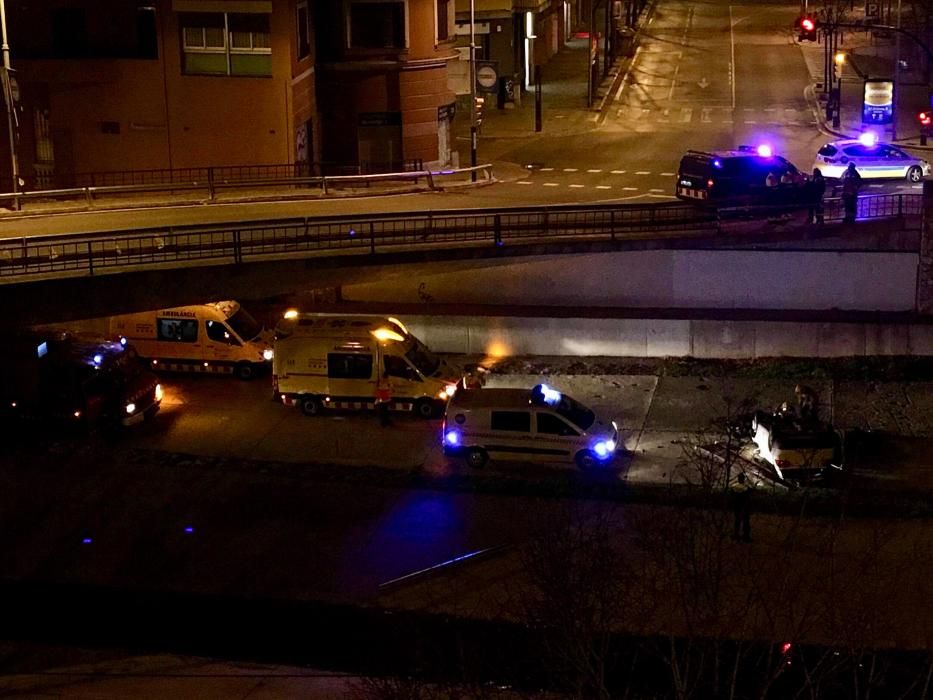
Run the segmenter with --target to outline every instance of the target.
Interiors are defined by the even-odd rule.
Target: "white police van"
[[[544,384],[540,384],[531,389],[488,388],[467,390],[458,389],[448,404],[442,431],[442,439],[445,455],[462,456],[470,467],[483,467],[490,458],[525,461],[574,462],[583,470],[610,463],[615,455],[619,441],[618,424],[614,421],[605,421],[584,405]]]

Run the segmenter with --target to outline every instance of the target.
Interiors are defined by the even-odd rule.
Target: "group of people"
[[[781,188],[790,186],[801,187],[804,200],[809,203],[809,223],[824,224],[824,209],[823,200],[826,189],[826,181],[820,169],[815,168],[809,180],[804,180],[804,176],[798,172],[785,171],[779,176],[774,172],[769,172],[764,183],[769,191],[779,192]],[[856,218],[858,193],[861,185],[861,177],[857,171],[854,163],[850,163],[841,178],[843,207],[844,207],[844,223],[854,223]]]

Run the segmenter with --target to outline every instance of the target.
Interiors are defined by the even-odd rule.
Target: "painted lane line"
[[[649,175],[652,173],[649,171],[638,171],[634,174],[637,175]]]
[[[711,108],[702,108],[701,113],[701,123],[711,123]]]
[[[636,191],[640,188],[632,187],[623,187],[622,189],[625,191]]]
[[[613,170],[612,169],[611,174],[624,174],[628,171],[624,170]]]
[[[590,173],[599,173],[603,172],[602,169],[589,169],[585,172]]]
[[[520,181],[516,181],[518,182],[515,184],[524,185],[530,185],[534,184],[530,181],[524,180]]]
[[[681,123],[689,123],[692,118],[692,108],[681,108],[681,115],[680,119]]]
[[[546,182],[548,183],[543,183],[543,186],[548,187],[555,187],[559,186],[558,183]]]
[[[569,187],[572,188],[584,188],[585,186],[586,185],[578,184],[570,184]]]
[[[672,172],[663,172],[659,174],[662,176],[673,176],[676,174]]]
[[[676,86],[676,81],[679,70],[679,62],[675,67],[674,75],[671,80],[671,85],[669,90],[668,99],[669,102],[672,101],[674,90]],[[682,52],[680,55],[682,56]]]
[[[649,189],[649,192],[656,193],[661,193],[665,192],[665,190],[658,188]]]
[[[550,172],[554,170],[554,168],[552,167],[543,167],[545,168],[540,168],[540,172]]]
[[[744,123],[747,124],[757,124],[757,121],[755,120],[745,120]]]
[[[598,185],[597,184],[596,189],[606,190],[611,189],[611,186],[605,185]]]
[[[563,172],[573,173],[578,172],[578,169],[576,168],[562,168]]]
[[[731,86],[732,108],[734,111],[736,102],[736,81],[735,58],[734,22],[733,17],[732,7],[730,3],[729,8],[730,32],[730,48],[731,52],[730,65],[730,78]]]

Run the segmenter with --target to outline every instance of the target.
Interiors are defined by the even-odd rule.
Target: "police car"
[[[847,139],[828,143],[821,147],[816,155],[813,167],[820,169],[825,178],[841,178],[850,163],[854,163],[857,171],[863,179],[904,179],[913,183],[921,182],[931,171],[931,165],[925,160],[912,156],[896,146],[878,141],[872,133],[865,133],[858,139]]]
[[[690,150],[682,158],[678,169],[675,194],[679,199],[706,205],[734,205],[791,203],[802,197],[808,179],[790,161],[773,153],[770,146],[762,145],[757,147],[741,146],[737,149],[711,152]],[[784,183],[779,187],[767,187],[767,180],[769,173]]]

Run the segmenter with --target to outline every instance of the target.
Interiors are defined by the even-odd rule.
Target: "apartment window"
[[[297,6],[296,13],[297,41],[297,57],[300,60],[310,55],[310,31],[308,6],[307,2],[299,2]]]
[[[205,13],[182,13],[181,17],[183,54],[183,73],[193,75],[271,76],[272,72],[269,20],[269,14]]]
[[[451,32],[450,22],[451,16],[450,8],[451,0],[437,0],[436,4],[437,40],[442,41],[449,39]]]
[[[349,9],[350,33],[349,31],[350,48],[373,49],[405,49],[405,3],[390,0],[385,2],[373,1],[352,2]]]
[[[88,52],[88,38],[85,12],[83,8],[75,8],[66,7],[51,9],[51,27],[52,33],[53,55],[58,58],[77,58],[86,56]]]

